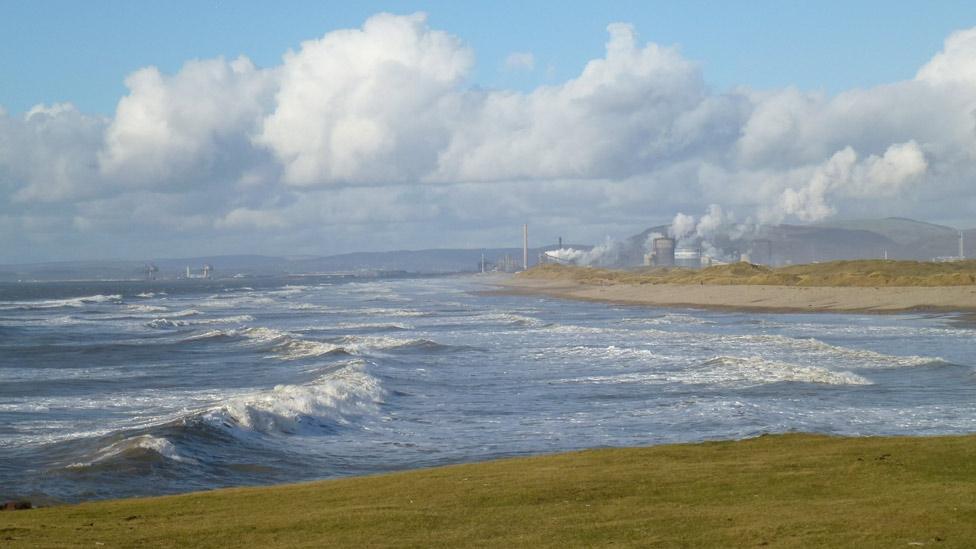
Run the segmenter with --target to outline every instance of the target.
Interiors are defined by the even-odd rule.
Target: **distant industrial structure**
[[[196,273],[191,271],[190,266],[186,266],[185,277],[187,279],[212,279],[214,270],[210,264],[205,264],[200,272]]]
[[[675,250],[676,242],[674,238],[666,237],[653,238],[651,252],[645,255],[644,264],[650,266],[658,266],[669,267],[675,265]]]
[[[965,256],[964,235],[964,231],[958,231],[958,256],[943,256],[937,257],[932,260],[942,262],[948,262],[963,261],[967,258]]]

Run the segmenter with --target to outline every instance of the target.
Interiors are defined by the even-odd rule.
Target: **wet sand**
[[[494,281],[504,293],[548,296],[562,298],[638,305],[792,312],[872,312],[885,313],[911,311],[943,311],[976,312],[976,286],[916,287],[815,287],[740,285],[615,284],[611,285],[589,285],[562,278],[539,279],[516,277]]]

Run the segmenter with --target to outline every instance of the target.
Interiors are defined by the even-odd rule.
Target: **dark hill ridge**
[[[137,279],[143,277],[147,263],[158,265],[160,276],[172,278],[180,275],[188,266],[197,271],[205,264],[213,265],[218,276],[246,275],[251,276],[396,270],[420,273],[472,272],[477,270],[483,251],[488,262],[497,262],[506,255],[521,263],[521,247],[484,249],[437,249],[350,253],[328,256],[289,256],[234,255],[130,261],[72,261],[0,266],[0,280],[64,280]],[[887,218],[874,220],[842,220],[810,225],[787,225],[765,226],[749,238],[718,237],[714,244],[731,257],[751,250],[755,239],[769,240],[774,265],[806,263],[845,259],[868,259],[888,257],[892,259],[928,260],[942,256],[958,255],[958,232],[954,228],[903,218]],[[618,254],[619,264],[605,266],[626,267],[641,265],[648,237],[654,233],[667,234],[669,225],[658,225],[623,240]],[[965,230],[965,255],[976,258],[976,228]],[[534,266],[541,252],[556,246],[529,248],[529,264]],[[588,245],[566,244],[568,248],[590,249]]]

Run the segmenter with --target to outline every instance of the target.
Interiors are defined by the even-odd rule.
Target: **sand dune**
[[[568,277],[534,278],[517,276],[497,283],[508,293],[540,294],[563,298],[658,306],[679,306],[778,311],[888,312],[916,310],[976,311],[976,286],[910,287],[814,287],[757,285],[661,284],[630,284],[626,283],[594,284],[581,283]]]

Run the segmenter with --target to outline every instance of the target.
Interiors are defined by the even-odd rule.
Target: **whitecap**
[[[278,385],[269,391],[242,396],[230,400],[202,414],[202,419],[212,426],[240,433],[254,432],[268,434],[297,434],[316,431],[338,425],[349,425],[358,417],[376,413],[386,394],[379,379],[366,372],[364,361],[356,361],[341,369],[330,373],[307,385]]]

